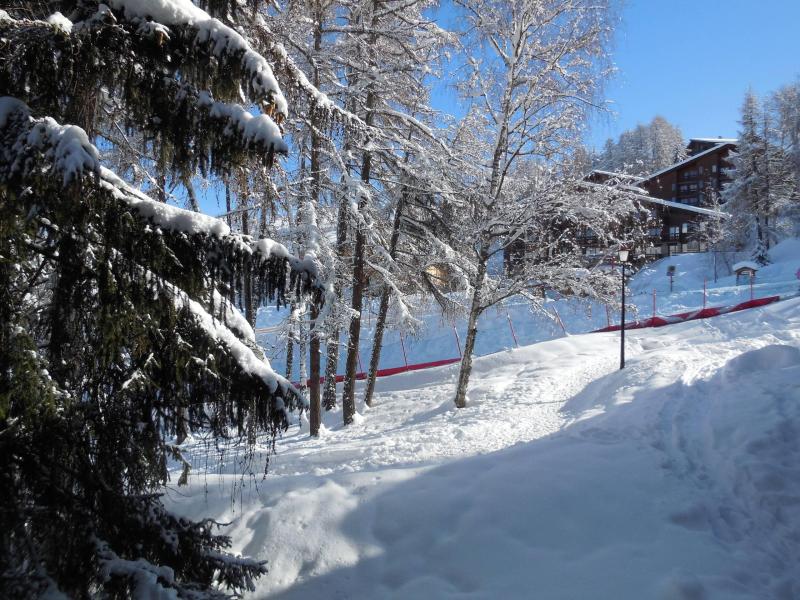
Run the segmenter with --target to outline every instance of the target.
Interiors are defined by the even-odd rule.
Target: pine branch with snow
[[[241,441],[252,451],[260,433],[269,441],[288,425],[289,412],[306,408],[294,385],[273,371],[256,344],[251,324],[235,309],[231,298],[249,295],[257,303],[306,296],[316,302],[324,294],[315,262],[291,255],[280,242],[233,232],[224,222],[155,200],[104,166],[98,147],[113,124],[161,148],[163,175],[179,182],[199,169],[221,177],[270,164],[274,156],[287,150],[280,128],[288,108],[270,66],[237,31],[185,0],[116,0],[107,5],[94,2],[57,2],[32,7],[16,2],[0,16],[0,31],[10,50],[0,56],[0,87],[14,95],[0,99],[0,197],[5,211],[0,236],[0,478],[6,494],[0,500],[0,552],[5,558],[0,577],[0,596],[30,597],[44,592],[71,597],[106,596],[222,597],[252,589],[254,579],[265,573],[264,563],[226,554],[231,540],[215,531],[215,524],[179,519],[166,511],[158,497],[169,479],[168,463],[180,455],[180,444],[193,431]]]

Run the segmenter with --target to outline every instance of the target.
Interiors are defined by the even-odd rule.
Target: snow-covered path
[[[380,379],[378,401],[352,428],[334,427],[341,414],[326,414],[328,429],[320,440],[308,440],[307,429],[291,432],[281,440],[265,481],[245,487],[238,503],[231,503],[230,488],[238,479],[231,462],[226,473],[197,477],[188,497],[171,493],[174,510],[231,521],[235,550],[269,560],[270,574],[258,582],[257,598],[686,598],[798,598],[800,589],[800,299],[757,310],[660,329],[629,332],[628,368],[618,372],[618,337],[614,334],[574,336],[477,359],[467,410],[450,408],[456,366]]]

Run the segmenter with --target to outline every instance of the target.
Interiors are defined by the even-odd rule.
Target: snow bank
[[[229,520],[235,551],[270,560],[270,571],[252,597],[299,598],[539,598],[571,600],[578,598],[727,599],[800,598],[800,383],[800,299],[758,310],[656,330],[629,332],[628,368],[617,370],[618,335],[608,334],[575,336],[477,359],[466,410],[451,407],[456,366],[378,380],[375,408],[358,407],[364,418],[355,426],[340,428],[341,413],[327,413],[324,439],[310,440],[306,430],[290,432],[279,444],[268,479],[232,505],[228,490],[240,478],[235,461],[191,487],[193,495],[172,497],[172,508],[184,514]],[[206,456],[200,446],[187,451],[201,467]]]

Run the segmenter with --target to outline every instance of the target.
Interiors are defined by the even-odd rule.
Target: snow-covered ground
[[[628,301],[631,314],[646,318],[653,316],[653,291],[656,291],[656,314],[664,316],[701,308],[704,304],[704,281],[706,285],[706,306],[731,306],[750,299],[750,283],[741,279],[739,286],[729,268],[749,254],[719,253],[716,258],[716,282],[714,258],[710,253],[677,255],[654,262],[637,273],[630,281]],[[545,313],[533,312],[524,301],[511,300],[484,313],[480,321],[475,354],[481,356],[515,347],[558,338],[564,335],[588,332],[620,321],[618,312],[597,303],[571,299],[549,299],[545,305]],[[459,357],[459,341],[453,329],[454,325],[462,342],[466,335],[466,318],[459,318],[452,322],[443,320],[437,306],[421,303],[414,309],[414,315],[422,322],[418,335],[404,337],[405,357],[398,330],[389,329],[385,335],[380,368],[401,367],[406,359],[411,364]],[[800,239],[786,239],[770,251],[773,262],[759,271],[752,292],[755,298],[796,293],[800,287],[797,273],[800,268]],[[374,314],[377,310],[377,301],[365,309],[360,348],[361,370],[367,371],[374,333]],[[260,334],[257,339],[266,349],[274,368],[281,373],[285,372],[285,340],[278,340],[274,334]],[[276,310],[271,308],[260,311],[258,327],[269,327],[277,325],[288,316],[288,309]],[[672,292],[667,272],[669,266],[675,266]],[[298,361],[295,356],[293,380],[300,380]],[[343,370],[344,356],[341,352],[339,373]]]
[[[759,309],[662,328],[628,332],[627,369],[618,371],[619,334],[593,334],[569,336],[476,359],[467,409],[451,407],[457,365],[379,379],[376,407],[360,406],[357,424],[342,429],[340,412],[325,413],[326,430],[320,439],[309,440],[307,426],[293,428],[279,441],[266,478],[248,473],[263,470],[259,455],[246,467],[231,449],[220,468],[206,468],[206,448],[200,440],[188,445],[197,466],[190,488],[171,488],[167,494],[172,510],[195,517],[210,516],[229,523],[235,551],[268,560],[270,573],[257,582],[256,598],[473,599],[729,599],[800,598],[800,298]]]

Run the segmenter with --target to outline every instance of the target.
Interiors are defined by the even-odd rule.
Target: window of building
[[[712,173],[716,173],[717,171],[717,167],[716,165],[712,165]]]
[[[682,233],[686,234],[689,230],[689,224],[687,223],[682,223],[681,227]]]

